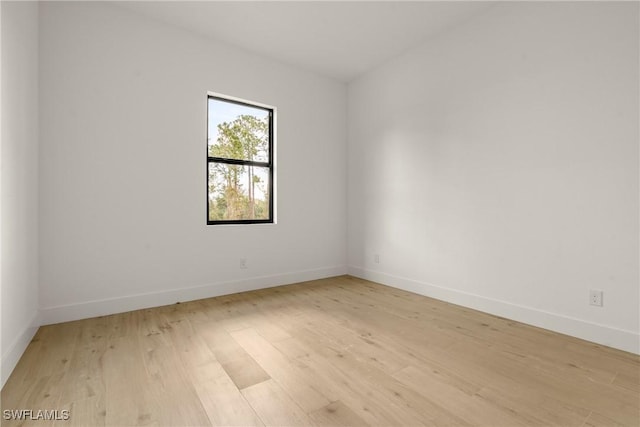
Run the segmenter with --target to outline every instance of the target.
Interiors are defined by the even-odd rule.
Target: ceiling
[[[348,81],[417,45],[447,28],[463,21],[492,6],[493,2],[464,1],[234,1],[132,1],[118,3],[122,7],[153,18],[241,48],[262,55],[343,81]]]

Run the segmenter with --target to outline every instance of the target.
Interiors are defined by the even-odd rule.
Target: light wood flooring
[[[2,391],[2,409],[69,409],[71,418],[54,425],[67,426],[291,425],[515,426],[524,425],[595,426],[640,426],[640,360],[638,356],[355,278],[346,276],[54,325],[40,328]],[[34,421],[24,425],[47,426],[54,422]],[[3,426],[22,425],[15,421],[3,421]]]

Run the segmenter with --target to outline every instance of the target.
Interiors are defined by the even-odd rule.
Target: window
[[[273,155],[273,131],[274,109],[244,101],[217,95],[209,95],[208,99],[207,192],[207,224],[218,224],[273,223],[274,180]]]

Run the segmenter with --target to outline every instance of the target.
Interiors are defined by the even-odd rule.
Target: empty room
[[[1,426],[640,426],[640,3],[603,1],[540,2],[428,1],[1,1],[0,290]]]

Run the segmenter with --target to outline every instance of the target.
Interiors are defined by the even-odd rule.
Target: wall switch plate
[[[380,263],[380,259],[379,254],[375,253],[377,254],[374,254],[374,262],[375,264],[379,264]]]
[[[241,270],[242,269],[247,269],[247,259],[245,258],[240,258],[239,265]]]
[[[602,307],[603,305],[603,291],[601,290],[595,290],[591,289],[589,295],[589,299],[590,305]]]

